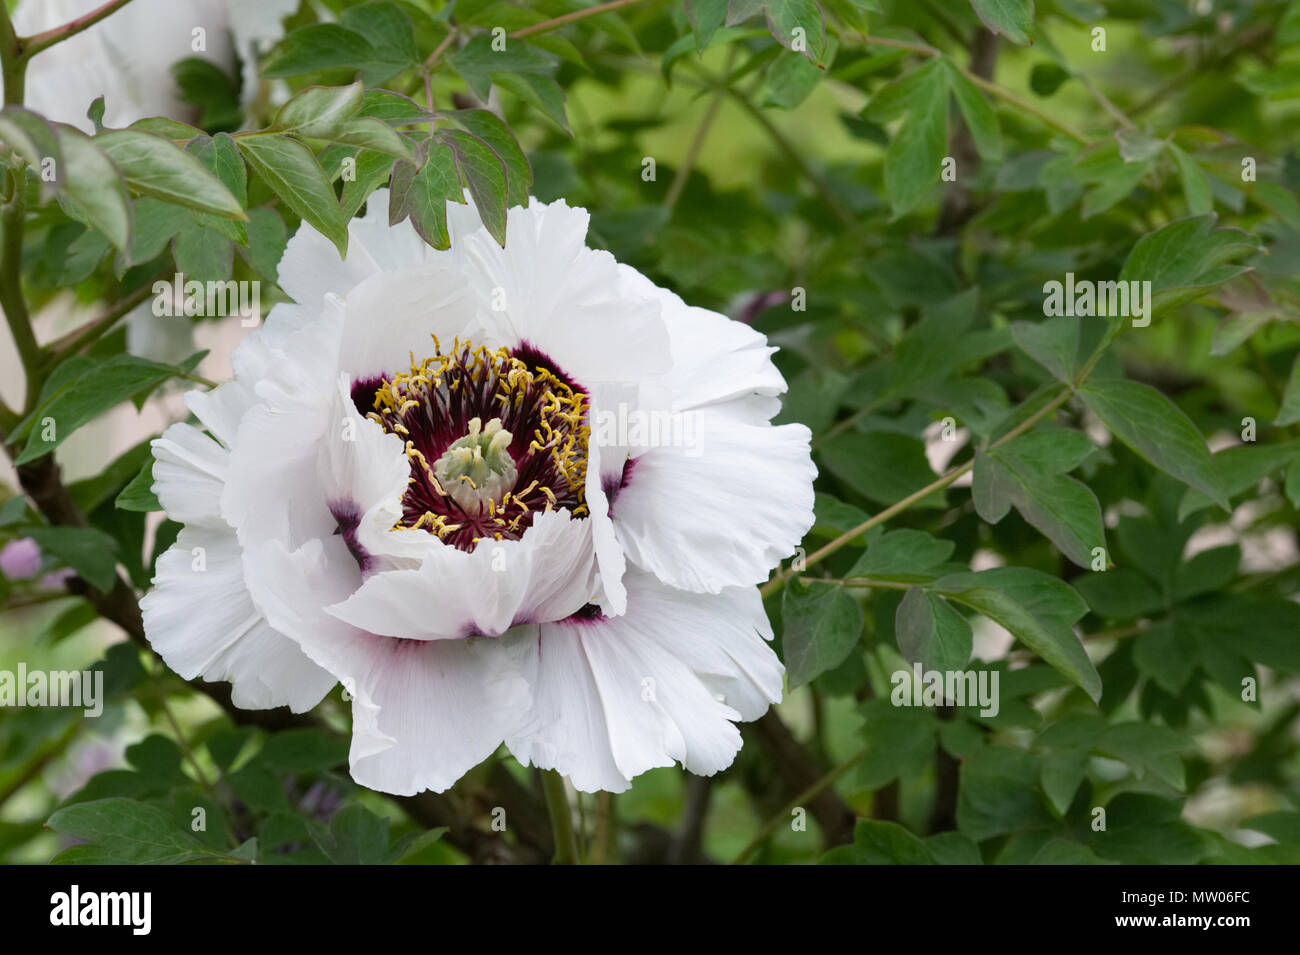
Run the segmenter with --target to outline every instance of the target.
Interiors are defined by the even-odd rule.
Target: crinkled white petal
[[[816,473],[809,451],[810,432],[802,425],[773,426],[742,420],[729,413],[726,405],[681,412],[681,433],[694,435],[690,441],[653,448],[633,461],[625,486],[615,495],[611,508],[614,527],[629,559],[670,585],[691,591],[716,593],[725,587],[756,584],[768,578],[770,570],[793,551],[813,523],[813,480]]]
[[[159,558],[154,586],[141,602],[145,628],[152,645],[168,665],[185,679],[200,677],[209,681],[230,681],[233,702],[243,708],[266,708],[287,705],[297,713],[314,707],[336,682],[334,677],[310,660],[293,641],[272,629],[252,601],[245,585],[240,549],[233,533],[208,527],[183,528],[175,544]]]
[[[535,730],[511,735],[506,743],[517,758],[568,774],[578,789],[619,791],[643,771],[679,762],[692,773],[711,775],[729,766],[742,742],[735,720],[755,718],[780,697],[782,667],[764,640],[771,635],[756,592],[729,591],[721,595],[687,594],[665,586],[646,573],[628,571],[628,611],[624,616],[542,624],[535,659],[526,671],[533,683]]]
[[[661,304],[661,313],[670,337],[672,366],[666,380],[672,394],[672,410],[683,410],[716,404],[753,395],[774,396],[786,392],[786,382],[770,359],[777,349],[768,345],[765,336],[743,323],[706,309],[689,306],[671,291],[656,286],[640,273],[626,265],[619,265],[623,280],[642,295],[655,298]]]
[[[363,786],[404,796],[428,789],[441,792],[496,750],[507,734],[530,720],[530,692],[513,649],[518,643],[484,638],[454,641],[408,641],[365,633],[324,612],[320,603],[341,597],[355,587],[356,567],[337,538],[329,541],[312,540],[293,553],[274,540],[249,551],[254,595],[274,626],[293,637],[310,657],[336,675],[353,697],[353,739],[350,757],[352,777]]]
[[[416,362],[435,353],[435,339],[444,351],[450,351],[454,340],[472,340],[476,346],[486,342],[476,318],[477,300],[462,276],[445,261],[396,271],[376,274],[361,281],[346,293],[346,313],[340,350],[340,367],[354,378],[367,378],[407,371],[414,355]]]
[[[496,330],[496,338],[508,345],[527,343],[545,353],[573,378],[588,387],[607,382],[638,381],[667,373],[672,359],[658,299],[642,294],[624,279],[617,262],[608,252],[586,248],[585,239],[590,215],[583,209],[570,207],[561,200],[546,205],[533,199],[527,207],[513,207],[508,211],[506,248],[501,248],[484,228],[466,235],[453,250],[464,261],[473,286],[481,298],[485,323]]]
[[[171,519],[189,525],[209,525],[230,529],[220,516],[220,498],[228,472],[229,452],[214,440],[187,423],[178,423],[170,426],[161,437],[151,442],[154,456],[153,475],[153,490]]]
[[[370,576],[349,599],[327,608],[330,613],[349,624],[372,633],[415,640],[457,639],[473,635],[497,636],[518,625],[560,619],[576,612],[591,600],[595,590],[589,522],[572,518],[568,511],[552,511],[538,515],[520,540],[481,540],[471,552],[439,543],[416,569],[384,571]]]

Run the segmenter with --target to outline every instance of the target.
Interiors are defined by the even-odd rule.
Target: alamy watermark
[[[1107,281],[1075,280],[1074,272],[1067,272],[1064,283],[1054,280],[1046,282],[1043,287],[1044,296],[1043,311],[1045,316],[1118,317],[1132,318],[1133,327],[1145,327],[1151,323],[1152,283],[1148,281]]]
[[[177,272],[172,279],[156,281],[153,286],[152,313],[158,317],[216,317],[239,315],[243,326],[252,328],[261,321],[260,280],[199,281],[185,278],[184,274]]]
[[[980,706],[979,715],[988,718],[995,717],[1000,709],[1000,671],[986,669],[975,671],[951,670],[947,671],[925,670],[920,662],[915,662],[911,670],[896,670],[889,679],[893,687],[890,698],[894,706],[923,706],[932,707],[951,705],[959,707]]]
[[[621,401],[616,407],[598,408],[594,417],[593,437],[600,447],[626,447],[630,449],[644,449],[660,447],[684,447],[688,456],[693,457],[701,455],[698,422],[694,412],[673,413],[666,410],[637,408]]]
[[[99,717],[103,711],[103,670],[63,671],[28,670],[25,663],[20,662],[16,671],[0,670],[0,707],[62,707],[83,708],[86,717]]]

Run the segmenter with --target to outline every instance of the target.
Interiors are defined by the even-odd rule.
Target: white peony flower
[[[162,116],[184,121],[192,120],[192,108],[183,103],[170,69],[175,63],[194,56],[209,60],[228,73],[234,69],[236,52],[243,65],[243,92],[249,102],[257,90],[256,54],[283,36],[282,19],[298,8],[298,0],[134,0],[94,26],[34,56],[27,71],[26,105],[50,119],[74,125],[91,134],[94,129],[86,114],[91,103],[100,95],[105,95],[105,126],[122,128],[143,117]],[[14,27],[20,35],[29,36],[58,27],[103,6],[101,0],[22,0],[13,16]]]
[[[582,791],[623,791],[638,773],[679,762],[694,773],[713,774],[730,765],[742,742],[734,722],[757,719],[782,694],[782,666],[766,642],[772,635],[756,587],[812,526],[813,470],[806,427],[769,423],[785,385],[762,335],[717,313],[692,307],[585,242],[588,214],[559,202],[510,209],[504,250],[483,229],[472,206],[450,207],[451,249],[428,248],[407,222],[390,228],[382,190],[351,228],[347,258],[306,224],[291,241],[280,266],[281,285],[297,304],[280,305],[234,352],[234,380],[186,400],[210,435],[182,422],[155,441],[155,492],[172,518],[186,524],[142,604],[152,645],[181,676],[231,681],[238,706],[311,708],[339,681],[353,697],[352,775],[364,786],[399,794],[445,789],[504,743],[522,763],[560,770]]]

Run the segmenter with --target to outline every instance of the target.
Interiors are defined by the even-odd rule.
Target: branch
[[[80,33],[116,12],[127,4],[131,0],[110,0],[98,8],[80,17],[74,19],[62,25],[24,39],[19,40],[19,51],[22,59],[27,60],[41,52]]]
[[[1087,145],[1092,141],[1088,136],[1055,117],[1051,113],[1037,107],[1004,88],[967,69],[953,64],[966,78],[989,93],[1002,99],[1083,145]],[[885,37],[859,34],[844,34],[843,39],[873,45],[905,50],[930,57],[944,57],[943,52],[926,44],[897,40]]]
[[[0,250],[0,303],[27,377],[28,405],[39,391],[33,371],[42,361],[43,353],[32,330],[28,308],[21,287],[22,247],[26,213],[26,186],[24,166],[17,170],[6,170],[13,181],[13,194],[3,211],[3,235]]]
[[[579,10],[532,25],[515,31],[508,35],[513,38],[520,38],[554,29],[572,22],[615,9],[643,2],[643,0],[611,0],[605,3]]]
[[[935,492],[946,487],[972,469],[974,458],[951,469],[933,482],[881,511],[851,530],[844,533],[808,556],[804,564],[805,568],[836,552],[870,529],[889,520]],[[1058,409],[1073,394],[1073,389],[1067,386],[1054,399],[989,446],[997,447],[1024,433],[1040,420]],[[781,589],[794,571],[781,571],[760,588],[764,598]],[[1090,370],[1090,364],[1082,374]]]
[[[51,367],[68,357],[80,351],[106,333],[120,319],[148,298],[152,293],[152,282],[145,282],[137,291],[110,306],[103,315],[72,331],[50,343],[48,347],[52,353],[47,364]]]

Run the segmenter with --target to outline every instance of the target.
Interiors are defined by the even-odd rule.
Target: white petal
[[[671,367],[668,340],[657,299],[641,295],[621,279],[618,265],[609,253],[585,248],[588,213],[559,201],[546,205],[533,200],[528,207],[514,207],[508,211],[507,242],[503,250],[484,229],[465,236],[451,251],[462,256],[482,303],[483,322],[496,327],[495,337],[511,346],[525,342],[543,352],[576,381],[588,388],[603,382],[638,381],[665,373]]]
[[[242,708],[267,708],[285,705],[300,713],[316,705],[336,682],[334,677],[311,661],[293,641],[272,629],[254,605],[245,586],[241,556],[233,532],[186,527],[176,542],[159,560],[153,589],[141,601],[146,633],[152,645],[170,667],[186,679],[232,682],[232,700]]]
[[[385,571],[371,575],[349,599],[327,608],[334,616],[358,628],[381,635],[418,640],[458,639],[472,635],[497,636],[518,625],[559,619],[574,613],[591,600],[595,587],[589,522],[572,519],[567,510],[539,514],[521,539],[516,541],[481,540],[470,553],[445,544],[432,549],[418,569]]]
[[[687,305],[676,294],[655,285],[634,269],[620,264],[623,279],[642,294],[658,299],[669,334],[673,363],[668,378],[672,392],[672,408],[678,410],[702,407],[752,395],[774,396],[786,392],[786,383],[769,357],[777,350],[767,344],[766,337],[749,326],[712,311]]]
[[[631,785],[613,759],[608,726],[597,687],[581,641],[570,627],[543,627],[544,636],[529,631],[518,637],[513,634],[501,639],[528,642],[526,678],[532,688],[535,728],[530,732],[521,730],[506,739],[506,746],[522,764],[557,770],[567,776],[576,789],[583,792],[623,792]]]
[[[178,423],[170,426],[161,437],[151,442],[154,456],[153,489],[171,519],[185,524],[213,525],[228,528],[220,514],[220,498],[228,470],[229,452],[218,443],[188,424]]]
[[[334,245],[305,221],[288,243],[277,269],[280,287],[300,305],[310,308],[318,306],[329,293],[343,296],[367,278],[380,273],[425,264],[431,251],[407,220],[394,227],[388,227],[388,191],[381,188],[368,197],[366,213],[349,222],[349,240],[346,259],[341,259]]]
[[[734,721],[758,716],[781,695],[781,666],[763,640],[770,632],[756,594],[731,591],[718,596],[687,594],[667,588],[646,573],[628,571],[628,611],[624,616],[542,624],[537,661],[525,671],[533,680],[537,729],[511,737],[507,743],[518,758],[539,761],[573,777],[579,788],[622,789],[626,782],[646,770],[679,762],[690,771],[708,776],[729,766],[742,742]],[[609,759],[624,781],[619,785],[610,777]],[[607,737],[600,740],[601,716]]]
[[[766,579],[771,569],[792,553],[813,522],[813,480],[816,474],[809,450],[810,433],[805,426],[792,424],[778,427],[743,420],[728,412],[728,404],[680,413],[690,417],[691,444],[656,446],[633,460],[625,485],[613,499],[611,510],[614,526],[629,559],[674,587],[717,594],[723,587],[752,585]]]
[[[441,792],[497,749],[507,733],[528,722],[530,693],[510,641],[485,639],[416,642],[383,637],[362,632],[320,610],[320,601],[341,598],[354,584],[357,570],[337,537],[331,541],[312,541],[293,553],[274,540],[250,552],[255,595],[274,625],[294,637],[311,657],[337,675],[353,697],[353,741],[350,759],[353,778],[364,786],[405,796],[427,789]]]
[[[453,339],[473,340],[476,345],[484,343],[481,327],[476,322],[477,300],[463,278],[445,262],[381,273],[364,280],[347,293],[347,313],[340,352],[340,366],[355,379],[396,373],[410,369],[412,354],[417,361],[436,353],[434,335],[444,351],[451,351]]]

